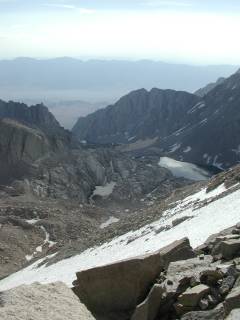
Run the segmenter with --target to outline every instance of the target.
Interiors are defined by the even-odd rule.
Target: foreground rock
[[[186,259],[194,256],[194,252],[190,246],[188,239],[185,238],[172,244],[153,254],[139,257],[129,260],[121,261],[117,263],[95,268],[77,273],[77,279],[74,283],[74,291],[79,297],[82,302],[96,315],[108,319],[128,319],[133,312],[135,307],[145,298],[151,286],[162,270],[166,269],[171,261],[175,261],[184,258]]]
[[[6,292],[1,293],[0,300],[0,320],[41,320],[45,319],[54,320],[94,320],[94,318],[84,305],[80,303],[77,297],[73,294],[71,290],[62,283],[59,282],[47,285],[41,285],[36,283],[28,286],[24,285]]]
[[[240,304],[240,253],[238,245],[240,237],[240,224],[211,237],[205,244],[195,250],[195,255],[186,238],[175,242],[159,251],[152,254],[81,272],[77,273],[77,279],[74,283],[74,291],[93,313],[97,319],[106,320],[157,320],[161,319],[204,320],[238,319]]]

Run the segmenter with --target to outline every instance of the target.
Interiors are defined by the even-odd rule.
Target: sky
[[[84,59],[128,59],[132,60],[147,59],[160,60],[168,62],[199,64],[240,64],[240,43],[238,38],[240,33],[240,0],[234,0],[33,0],[0,0],[0,59],[10,59],[22,56],[26,57],[45,58],[68,56]]]

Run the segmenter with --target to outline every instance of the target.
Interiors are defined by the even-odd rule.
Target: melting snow
[[[33,225],[37,223],[37,222],[41,220],[39,219],[32,219],[28,220],[25,220],[26,222]]]
[[[195,248],[204,242],[209,236],[233,225],[239,222],[240,190],[231,193],[221,198],[215,199],[213,198],[223,193],[226,189],[223,184],[211,192],[207,193],[205,189],[176,203],[175,207],[164,212],[161,219],[136,231],[128,233],[98,247],[88,249],[82,253],[71,258],[63,260],[53,265],[47,267],[43,265],[39,267],[38,266],[44,259],[38,261],[24,269],[0,281],[0,292],[25,283],[29,284],[37,281],[43,283],[49,283],[57,281],[62,281],[71,286],[76,277],[75,273],[79,271],[98,266],[133,257],[158,250],[174,241],[185,237],[189,237],[191,245]],[[163,230],[167,226],[172,226],[172,222],[177,218],[185,217],[186,215],[190,218],[168,230]],[[202,201],[210,198],[215,201],[208,202],[206,206],[201,206]]]
[[[44,231],[45,235],[45,239],[42,245],[38,246],[35,250],[32,255],[26,255],[25,257],[27,261],[31,261],[35,256],[37,253],[41,253],[43,250],[43,246],[47,244],[49,247],[50,249],[54,244],[55,246],[56,242],[50,241],[50,236],[48,232],[46,231],[45,227],[41,226],[40,228]],[[32,220],[28,220],[28,222],[31,221],[35,220],[34,219]]]
[[[220,170],[224,170],[223,165],[223,164],[218,162],[218,155],[216,155],[213,160],[213,161],[212,165],[220,169]]]
[[[111,217],[105,222],[100,225],[100,228],[103,229],[114,223],[118,222],[119,220],[118,218],[111,216],[113,217]]]
[[[194,106],[187,112],[188,114],[193,113],[199,109],[204,108],[206,106],[204,102],[200,102],[198,103]]]
[[[94,192],[93,191],[93,196],[96,195],[102,196],[103,197],[108,196],[112,193],[115,186],[116,186],[116,182],[115,182],[111,181],[113,182],[108,183],[104,186],[96,186]]]
[[[135,139],[137,137],[135,136],[131,137],[127,140],[130,141],[131,141]]]
[[[159,166],[163,167],[171,171],[174,176],[179,177],[183,177],[187,179],[193,180],[195,181],[206,180],[210,177],[209,176],[208,172],[204,170],[193,164],[185,162],[179,161],[166,157],[161,157],[159,162]]]
[[[208,120],[206,117],[205,119],[204,119],[198,123],[200,124],[198,125],[206,124]]]
[[[173,135],[177,136],[181,134],[188,126],[189,125],[187,125],[183,127],[174,132]]]
[[[187,153],[191,151],[193,149],[189,146],[187,147],[182,151],[185,153]]]
[[[173,145],[170,147],[170,148],[169,152],[172,153],[179,149],[181,146],[181,144],[177,144],[177,143]]]

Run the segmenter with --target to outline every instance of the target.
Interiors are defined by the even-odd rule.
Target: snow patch
[[[26,222],[32,225],[33,225],[40,221],[42,219],[31,219],[29,220],[25,220]]]
[[[220,170],[224,170],[223,165],[222,163],[218,162],[218,157],[220,156],[216,155],[213,160],[213,161],[212,165],[220,169]]]
[[[177,136],[181,134],[188,126],[189,125],[187,125],[183,127],[174,132],[173,135]]]
[[[119,220],[118,218],[111,216],[113,217],[111,217],[105,222],[100,225],[100,228],[103,229],[114,223],[118,222]]]
[[[199,109],[204,108],[206,106],[204,102],[200,102],[195,105],[187,112],[188,114],[193,113]]]
[[[186,162],[178,161],[171,158],[165,157],[161,157],[159,162],[159,166],[163,167],[171,171],[174,176],[177,177],[181,177],[192,180],[196,181],[207,180],[209,177],[209,173],[206,171],[193,164]]]
[[[185,153],[187,153],[191,151],[193,149],[189,146],[187,147],[182,151]]]
[[[41,245],[37,247],[36,248],[32,255],[26,255],[25,258],[27,261],[31,261],[38,253],[42,253],[43,249],[43,246],[47,244],[50,249],[54,244],[55,246],[56,242],[50,241],[50,236],[48,232],[46,231],[45,227],[41,226],[40,228],[44,231],[45,235],[45,239],[42,245]]]
[[[127,140],[130,141],[131,141],[135,139],[137,137],[135,136],[131,137]]]
[[[181,146],[182,145],[177,143],[173,145],[172,145],[169,150],[169,153],[172,153],[179,149]]]
[[[96,186],[94,192],[93,191],[93,196],[97,195],[99,196],[106,197],[112,194],[113,190],[116,185],[116,182],[111,181],[113,182],[108,183],[104,186]]]
[[[198,125],[203,125],[207,123],[208,119],[206,118],[204,119],[198,123],[200,124]]]

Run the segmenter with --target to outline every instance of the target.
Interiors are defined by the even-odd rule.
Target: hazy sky
[[[69,56],[83,58],[153,59],[158,60],[206,64],[213,63],[240,64],[240,0],[234,0],[0,0],[0,58],[11,58],[20,56],[43,57]]]

